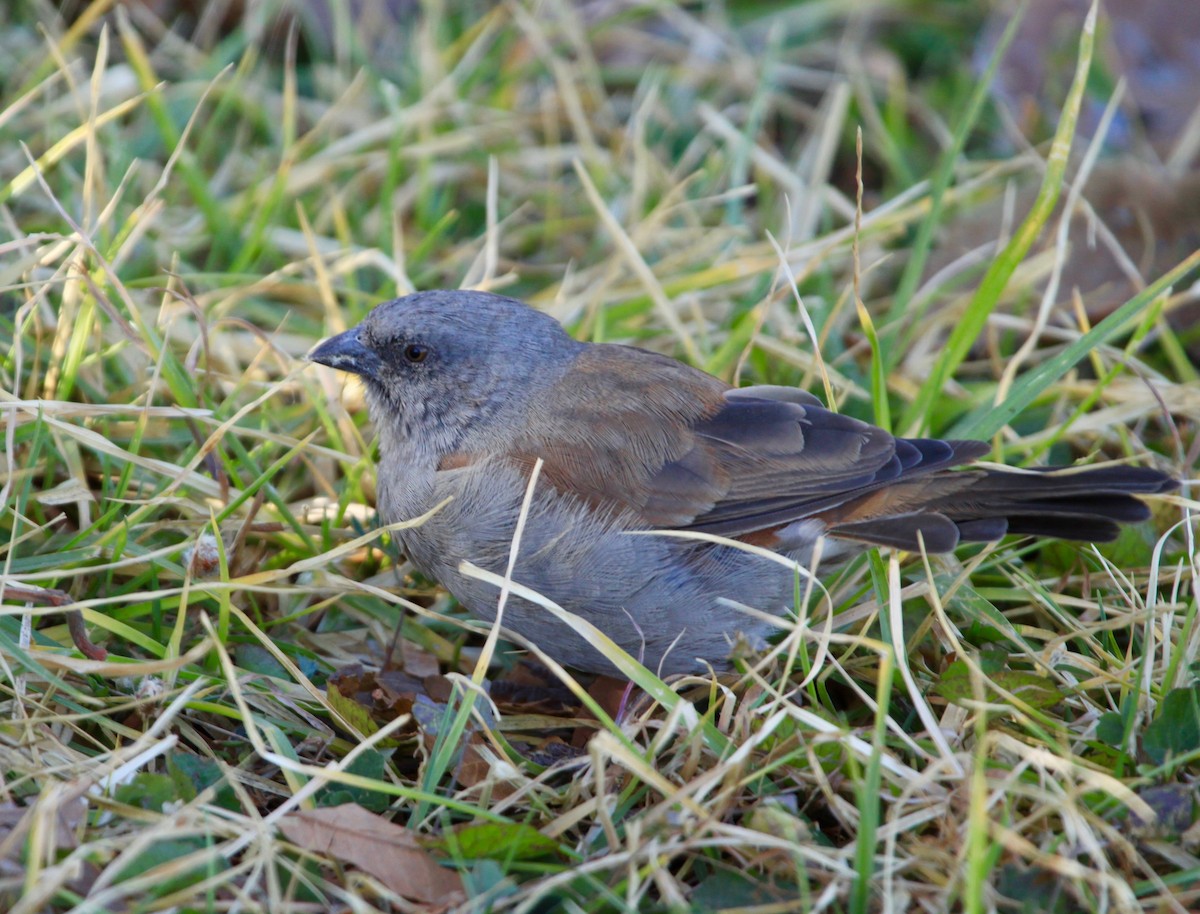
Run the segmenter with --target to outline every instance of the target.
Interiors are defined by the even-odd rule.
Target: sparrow
[[[379,305],[357,326],[317,345],[308,359],[361,377],[379,440],[377,507],[386,523],[429,517],[394,534],[414,567],[443,584],[473,615],[493,622],[500,588],[467,573],[465,562],[504,575],[532,472],[538,467],[510,577],[593,625],[660,676],[723,668],[739,632],[760,643],[773,627],[770,619],[794,608],[799,573],[816,559],[841,561],[870,546],[934,553],[1017,534],[1101,542],[1115,538],[1120,524],[1144,522],[1151,512],[1137,496],[1169,492],[1178,482],[1155,469],[1125,466],[1037,469],[960,468],[991,450],[983,441],[895,437],[881,428],[827,409],[816,396],[782,385],[739,388],[661,354],[623,345],[577,342],[552,318],[516,300],[483,292],[442,290],[415,293]],[[535,602],[511,596],[504,608],[503,626],[570,668],[612,674],[613,667],[588,639]]]

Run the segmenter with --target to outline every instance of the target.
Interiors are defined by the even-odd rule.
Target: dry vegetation
[[[772,654],[744,658],[741,676],[663,684],[644,671],[628,695],[481,651],[486,635],[428,582],[413,578],[373,517],[372,437],[357,387],[301,358],[316,341],[357,321],[374,303],[415,288],[474,286],[526,298],[588,338],[637,342],[742,381],[806,385],[848,412],[906,431],[990,438],[1007,463],[1131,460],[1192,476],[1200,447],[1196,317],[1186,290],[1193,117],[1159,157],[1156,198],[1135,166],[1100,154],[1100,136],[1127,114],[1104,45],[1076,23],[1048,114],[1017,123],[989,91],[988,52],[1003,60],[1005,12],[970,3],[890,4],[700,5],[547,2],[380,4],[382,22],[321,15],[315,1],[290,25],[277,4],[18,2],[0,8],[0,703],[0,908],[34,911],[959,911],[1185,911],[1200,908],[1200,706],[1195,552],[1188,491],[1157,500],[1155,521],[1104,547],[1013,541],[943,559],[871,554],[826,580]],[[1086,204],[1103,167],[1133,188],[1107,209]],[[1123,284],[1096,289],[1088,259],[1117,266]],[[1143,167],[1156,137],[1140,137],[1124,155]]]

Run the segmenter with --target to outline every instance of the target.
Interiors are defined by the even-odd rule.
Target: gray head
[[[318,345],[307,357],[313,361],[359,375],[366,384],[371,413],[386,444],[390,436],[424,439],[431,448],[445,453],[456,449],[466,429],[498,418],[558,378],[575,357],[581,345],[570,337],[554,319],[516,300],[483,292],[442,290],[411,294],[377,306],[358,326]]]

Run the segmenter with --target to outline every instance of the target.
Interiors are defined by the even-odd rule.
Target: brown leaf
[[[425,850],[411,831],[352,803],[289,814],[280,821],[281,832],[294,844],[338,859],[355,866],[374,877],[394,892],[414,901],[450,905],[466,899],[459,874],[439,865],[434,857]]]
[[[512,785],[496,776],[487,754],[482,751],[487,745],[486,739],[473,719],[468,723],[456,744],[456,757],[454,761],[454,778],[461,786],[469,788],[489,783],[492,796],[498,798],[510,797],[514,790]],[[418,720],[427,759],[431,755],[437,742],[440,727],[446,711],[446,704],[433,702],[421,696],[414,705],[414,717]],[[481,712],[486,710],[477,704]]]
[[[47,818],[45,805],[39,810],[37,806],[24,807],[10,802],[0,803],[0,859],[18,859],[26,835],[37,817]],[[77,848],[76,831],[88,808],[87,802],[83,797],[84,787],[78,787],[59,795],[53,802],[53,848],[60,850],[70,850]]]
[[[630,705],[640,701],[644,693],[631,689],[628,681],[601,675],[595,678],[588,688],[588,693],[608,716],[615,720],[625,719],[630,710]],[[572,737],[572,746],[583,747],[594,733],[596,728],[583,726],[576,729]],[[585,710],[580,711],[585,716],[592,716]]]
[[[597,676],[588,689],[590,695],[610,717],[616,719],[622,716],[627,710],[627,706],[631,700],[635,701],[641,696],[631,689],[628,681],[607,676]]]
[[[422,678],[439,675],[440,671],[440,664],[438,658],[433,654],[410,643],[405,643],[402,648],[403,668],[411,676]]]
[[[374,674],[373,683],[373,697],[377,707],[384,708],[391,706],[405,707],[408,714],[417,695],[428,694],[423,678],[415,676],[406,670],[389,669],[380,671]]]
[[[455,777],[459,784],[467,788],[474,787],[489,780],[494,780],[491,763],[481,751],[486,746],[486,742],[478,730],[473,730],[468,735],[463,748],[461,759],[455,773]],[[512,788],[503,781],[496,780],[493,789],[493,797],[504,798],[512,794]]]
[[[386,671],[378,673],[365,670],[360,664],[351,664],[342,668],[329,678],[327,688],[331,701],[336,701],[339,711],[358,723],[363,715],[368,715],[375,725],[381,726],[400,716],[412,713],[414,699],[425,691],[424,682],[400,671]],[[362,733],[373,732],[377,727],[362,729]],[[358,706],[358,710],[346,707],[347,703]]]

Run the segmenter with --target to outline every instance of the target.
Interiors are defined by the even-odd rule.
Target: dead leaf
[[[488,743],[475,720],[470,720],[457,740],[453,768],[454,778],[461,786],[469,788],[488,783],[492,797],[503,798],[511,795],[515,788],[495,772]],[[427,759],[435,747],[441,725],[446,718],[447,704],[433,701],[425,696],[418,696],[413,708],[413,714],[419,725]],[[488,724],[493,724],[488,707],[478,701],[475,707]]]
[[[435,655],[409,642],[405,642],[402,647],[403,670],[414,677],[422,678],[437,676],[440,672],[440,662]]]
[[[48,804],[37,804],[26,808],[10,802],[0,803],[0,859],[18,860],[26,836],[38,815],[52,822],[52,847],[57,850],[71,850],[77,848],[76,831],[89,806],[83,796],[86,785],[68,788],[56,793]]]
[[[495,779],[488,753],[483,752],[486,748],[486,742],[479,731],[472,727],[464,744],[460,762],[455,772],[455,777],[458,783],[467,788],[474,787],[490,780],[494,781],[492,794],[497,798],[502,799],[510,796],[513,791],[512,787],[503,781]]]
[[[629,710],[628,705],[640,699],[640,693],[630,687],[630,683],[626,680],[607,676],[597,676],[587,690],[590,695],[611,718],[616,719],[623,717]]]
[[[629,705],[639,702],[644,693],[631,689],[629,681],[603,675],[595,678],[588,688],[588,693],[608,716],[615,720],[626,719],[630,710]],[[596,730],[595,725],[578,727],[572,736],[571,744],[577,747],[585,746]],[[587,712],[580,710],[584,716],[591,716]]]
[[[332,705],[364,735],[374,733],[383,725],[399,717],[411,714],[415,698],[426,690],[425,682],[399,671],[386,671],[379,673],[366,670],[359,664],[349,664],[338,671],[327,680],[327,695]],[[405,725],[400,732],[400,737],[411,734],[413,727]],[[385,745],[396,746],[398,741],[385,741]]]
[[[292,813],[280,821],[281,830],[288,840],[301,847],[330,856],[356,867],[377,879],[395,893],[418,902],[452,905],[466,899],[459,874],[439,865],[434,857],[422,847],[412,832],[356,804],[342,805]]]

